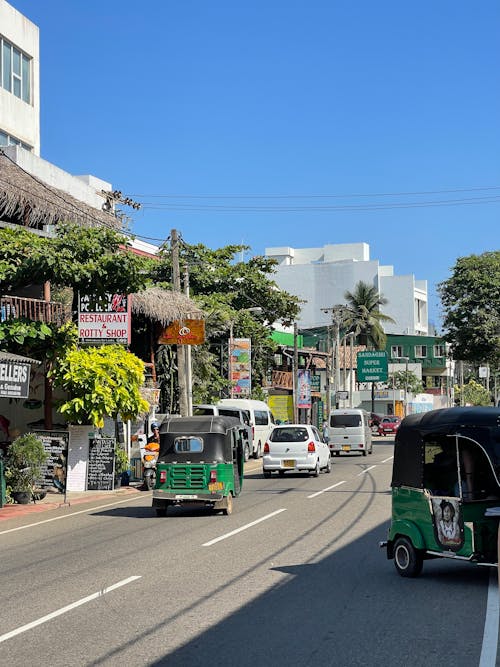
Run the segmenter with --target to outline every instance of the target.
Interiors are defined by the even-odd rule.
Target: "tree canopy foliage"
[[[231,330],[234,337],[250,338],[252,343],[252,382],[254,395],[270,367],[275,345],[270,337],[273,323],[289,326],[297,317],[301,304],[298,298],[278,288],[272,277],[276,264],[276,260],[259,256],[242,262],[241,256],[249,249],[244,245],[230,245],[214,250],[201,244],[189,245],[184,243],[180,246],[179,261],[182,274],[184,266],[188,268],[190,295],[206,313],[206,343],[193,349],[193,367],[197,368],[193,381],[194,402],[211,402],[229,391],[227,360],[228,352],[227,344]],[[167,246],[163,251],[161,261],[153,269],[152,277],[156,284],[172,285],[172,261],[170,252]],[[165,384],[172,393],[175,381],[164,362],[160,371]],[[175,404],[171,394],[162,398],[170,410]],[[159,356],[164,359],[170,355],[164,350],[160,350]]]
[[[455,359],[477,363],[489,362],[496,368],[500,361],[500,250],[459,258],[452,270],[451,277],[438,285],[444,313],[443,323],[445,340],[450,343],[452,352]]]
[[[360,344],[364,344],[369,348],[381,350],[385,349],[386,341],[386,335],[382,326],[382,322],[394,322],[394,320],[380,311],[380,306],[387,304],[388,300],[373,286],[361,281],[356,284],[353,291],[346,291],[344,295],[348,305],[343,321],[343,325],[346,331],[354,332]]]

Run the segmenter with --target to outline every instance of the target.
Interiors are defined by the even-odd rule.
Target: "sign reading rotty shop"
[[[10,362],[2,361],[0,364],[0,396],[12,398],[28,398],[29,393],[30,373],[30,364],[15,362]]]
[[[127,294],[107,294],[101,298],[90,295],[79,294],[78,327],[80,342],[92,344],[130,344],[130,300]]]

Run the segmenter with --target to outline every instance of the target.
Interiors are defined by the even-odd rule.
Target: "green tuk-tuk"
[[[237,418],[206,415],[189,417],[174,417],[163,421],[160,430],[160,446],[152,504],[158,516],[166,516],[169,505],[202,504],[228,515],[233,512],[233,498],[241,493],[243,481],[244,463],[244,426]]]
[[[414,577],[421,573],[424,559],[443,557],[489,566],[497,566],[498,558],[497,538],[500,513],[500,409],[491,407],[455,407],[411,415],[402,420],[395,439],[392,484],[392,516],[387,540],[380,543],[380,547],[387,547],[387,559],[394,559],[395,568],[402,577]]]

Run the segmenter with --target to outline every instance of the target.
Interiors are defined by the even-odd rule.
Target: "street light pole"
[[[408,416],[407,415],[407,405],[408,383],[408,368],[409,358],[407,357],[401,357],[400,356],[399,361],[404,361],[405,363],[405,371],[404,394],[404,417]]]

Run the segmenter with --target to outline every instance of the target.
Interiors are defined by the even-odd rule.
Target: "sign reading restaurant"
[[[29,394],[30,372],[30,364],[17,362],[5,361],[0,361],[0,396],[12,398],[27,398]]]
[[[90,295],[79,294],[78,305],[78,325],[79,339],[80,343],[101,344],[130,344],[130,326],[131,322],[130,311],[130,300],[127,294],[107,294],[101,298]]]

